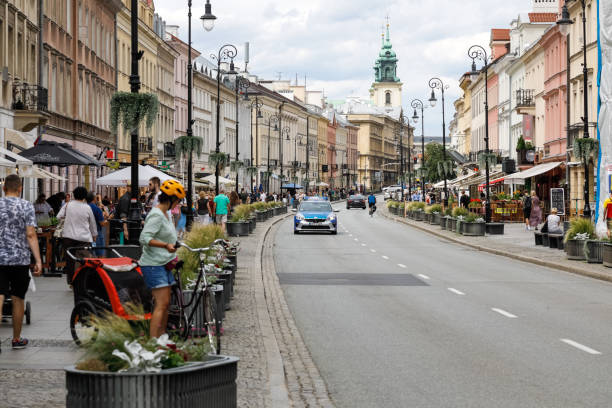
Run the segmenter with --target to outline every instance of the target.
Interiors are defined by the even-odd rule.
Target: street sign
[[[558,215],[565,215],[565,207],[564,188],[550,188],[551,205],[551,209],[556,207],[558,211]]]

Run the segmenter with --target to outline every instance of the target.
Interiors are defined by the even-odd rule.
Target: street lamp
[[[216,18],[212,13],[211,11],[211,7],[210,0],[207,0],[205,7],[205,14],[202,16],[200,18],[202,22],[203,28],[208,32],[210,32],[214,27],[214,25]]]
[[[235,46],[230,44],[226,44],[221,47],[216,55],[211,53],[210,58],[217,61],[217,93],[216,116],[216,135],[215,152],[216,154],[220,153],[220,107],[221,103],[220,98],[221,68],[221,63],[230,59],[230,67],[227,73],[230,77],[238,74],[235,70],[233,60],[237,54],[237,50]],[[217,196],[219,193],[219,161],[215,165],[215,192]],[[188,171],[191,172],[191,167]]]
[[[274,122],[274,131],[278,131],[279,116],[276,114],[272,114],[268,119],[268,132],[267,155],[267,161],[266,184],[266,194],[269,194],[270,190],[270,181],[269,183],[271,173],[270,172],[270,156],[271,134],[271,126]]]
[[[298,168],[297,162],[298,164],[297,157],[297,151],[298,141],[300,146],[303,146],[303,139],[304,135],[297,134],[295,138],[294,147],[294,161],[293,165],[295,182],[297,182],[297,166]],[[287,133],[287,139],[285,140],[290,140],[288,135]]]
[[[417,124],[419,120],[419,117],[417,113],[417,109],[421,109],[421,115],[422,135],[421,140],[422,150],[421,167],[423,172],[425,168],[425,157],[424,134],[424,111],[425,107],[423,103],[420,99],[414,99],[411,103],[411,107],[414,108],[414,113],[412,119],[415,124]],[[424,172],[421,175],[421,198],[424,202],[425,198],[425,181]]]
[[[583,138],[589,138],[588,103],[588,78],[587,55],[586,18],[586,0],[580,0],[582,8],[583,38],[583,92],[584,114],[582,118],[583,120]],[[584,202],[583,217],[591,219],[591,210],[589,202],[589,174],[588,161],[586,157],[583,164],[585,173],[584,178]],[[569,32],[569,26],[575,22],[570,17],[569,11],[567,7],[568,2],[578,0],[566,0],[562,10],[561,17],[557,22],[561,33],[566,37]]]
[[[187,113],[187,128],[186,132],[188,138],[193,137],[193,126],[192,112],[193,108],[192,95],[192,71],[193,67],[192,58],[192,49],[191,32],[192,14],[191,10],[192,6],[192,0],[188,0],[188,42],[187,87],[188,88],[187,101],[188,106]],[[193,222],[194,215],[192,210],[193,206],[193,151],[190,149],[188,159],[188,175],[187,198],[187,206],[189,210],[186,217],[186,228],[189,230]],[[204,27],[207,31],[211,31],[214,26],[214,21],[216,17],[212,15],[210,1],[208,0],[205,9],[205,15],[201,17]]]
[[[235,150],[236,154],[236,163],[240,162],[239,161],[239,102],[240,104],[239,97],[241,92],[245,92],[245,100],[249,101],[246,93],[251,84],[251,82],[246,78],[239,76],[237,76],[235,80],[235,122],[236,130],[235,128],[236,148]],[[238,195],[239,188],[239,169],[240,168],[236,167],[236,181],[235,190]]]
[[[252,112],[254,108],[256,111],[256,115],[255,117],[256,121],[255,125],[256,131],[255,143],[256,145],[255,150],[258,158],[259,156],[259,152],[257,148],[257,145],[259,137],[258,131],[259,129],[259,119],[263,119],[263,116],[261,112],[261,108],[263,107],[263,103],[259,102],[258,95],[259,94],[255,94],[255,101],[250,103],[251,117],[251,130],[250,134],[251,142],[251,149],[250,166],[258,169],[258,163],[256,166],[254,163],[253,135],[252,128]],[[253,193],[253,176],[251,173],[251,193]],[[245,93],[245,98],[248,100],[249,93]],[[253,93],[250,95],[254,95]]]
[[[443,133],[442,131],[443,145],[443,163],[446,163],[446,159],[445,134],[446,131],[445,126],[445,90],[448,89],[448,86],[444,84],[442,80],[436,77],[429,80],[429,86],[431,89],[431,96],[429,100],[430,104],[432,108],[436,106],[437,100],[435,94],[436,89],[440,90],[441,94],[442,110],[442,125]],[[444,171],[444,200],[443,202],[445,207],[447,206],[448,196],[447,184],[446,171]]]
[[[279,158],[281,165],[281,194],[282,192],[282,185],[284,181],[283,166],[283,136],[286,136],[286,140],[290,140],[289,137],[290,130],[289,126],[281,127],[280,124],[279,124]],[[279,123],[280,123],[280,117],[279,115]],[[281,110],[282,108],[282,103],[281,105]]]
[[[138,144],[138,128],[134,128],[131,133],[131,187],[130,202],[129,219],[132,221],[141,221],[141,208],[139,198],[139,178],[138,159],[139,155]],[[129,80],[131,93],[138,93],[141,85],[138,69],[138,63],[144,53],[138,49],[139,45],[138,38],[138,0],[131,0],[131,31],[132,35],[131,40],[131,74]],[[133,240],[138,238],[129,233],[129,237]]]
[[[487,54],[485,48],[479,45],[472,45],[468,51],[468,56],[472,59],[472,63],[470,75],[476,78],[480,73],[476,67],[476,60],[481,60],[484,64],[483,71],[484,69],[485,85],[485,99],[484,103],[485,109],[485,178],[486,192],[485,215],[485,222],[490,224],[491,220],[490,191],[490,174],[489,159],[490,155],[489,144],[489,120],[488,113],[489,109],[488,100],[488,75],[489,59]]]

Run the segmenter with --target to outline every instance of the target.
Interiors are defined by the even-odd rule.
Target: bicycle
[[[214,353],[220,354],[221,350],[221,325],[212,287],[212,285],[207,282],[206,261],[211,248],[192,248],[182,242],[177,242],[177,247],[183,247],[191,252],[199,254],[200,260],[199,272],[193,288],[193,295],[189,301],[185,303],[185,296],[183,289],[183,284],[181,274],[182,264],[179,263],[173,271],[176,280],[176,284],[171,287],[173,301],[170,306],[168,317],[168,331],[185,340],[189,338],[195,323],[196,315],[198,308],[202,302],[204,309],[204,327]],[[187,310],[191,310],[188,316]]]

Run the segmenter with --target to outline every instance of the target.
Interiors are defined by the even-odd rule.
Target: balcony
[[[516,91],[516,109],[518,114],[527,115],[535,115],[535,106],[534,89],[520,89]]]
[[[30,85],[26,83],[19,83],[13,85],[13,102],[11,107],[14,112],[14,128],[24,132],[28,132],[37,127],[45,125],[51,116],[48,112],[48,93],[47,89],[36,85]]]

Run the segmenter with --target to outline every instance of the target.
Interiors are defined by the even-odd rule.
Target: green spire
[[[382,38],[382,46],[377,60],[376,60],[374,68],[375,72],[375,82],[400,82],[400,80],[397,76],[397,64],[398,60],[395,51],[393,51],[390,39],[390,29],[389,19],[387,16],[386,33],[386,39],[383,31]]]

